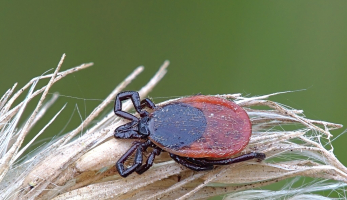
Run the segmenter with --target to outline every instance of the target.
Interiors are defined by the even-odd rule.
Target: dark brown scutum
[[[149,122],[149,126],[150,134],[149,139],[154,143],[160,147],[164,149],[168,149],[178,151],[183,148],[189,147],[192,143],[200,139],[205,131],[207,123],[204,114],[201,110],[184,103],[173,103],[175,104],[170,104],[163,107],[160,107],[153,113]]]

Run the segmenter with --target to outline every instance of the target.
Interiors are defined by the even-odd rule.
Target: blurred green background
[[[68,76],[59,82],[52,88],[51,92],[58,91],[62,95],[56,104],[38,124],[36,132],[68,101],[68,106],[56,122],[43,134],[49,138],[59,133],[68,131],[77,126],[114,87],[139,65],[145,65],[145,71],[126,89],[136,90],[143,86],[167,58],[171,62],[168,73],[150,95],[156,103],[172,97],[188,95],[199,93],[206,94],[241,93],[247,96],[260,95],[289,90],[306,90],[276,96],[271,99],[298,109],[303,109],[307,117],[339,123],[347,125],[346,98],[347,56],[347,1],[300,0],[280,1],[274,1],[87,1],[35,1],[1,1],[0,6],[0,95],[18,81],[18,89],[33,78],[56,66],[62,54],[67,54],[62,70],[87,62],[95,62],[93,67]],[[347,166],[346,141],[346,133],[333,142],[337,158]],[[332,132],[336,137],[343,129]],[[80,114],[74,112],[78,107]]]

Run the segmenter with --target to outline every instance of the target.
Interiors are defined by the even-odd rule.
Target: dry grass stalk
[[[64,54],[54,73],[34,78],[26,85],[12,96],[16,84],[0,98],[0,151],[1,155],[0,166],[0,199],[161,199],[204,199],[217,195],[228,194],[226,199],[243,199],[295,197],[305,198],[326,199],[321,196],[309,193],[322,190],[334,190],[345,187],[347,182],[347,168],[339,162],[333,153],[333,148],[330,142],[330,130],[343,127],[341,125],[322,121],[308,119],[303,116],[303,111],[294,109],[266,99],[275,94],[247,98],[237,94],[217,95],[224,98],[233,100],[238,104],[244,107],[250,116],[253,126],[253,134],[249,145],[242,153],[255,151],[267,154],[267,159],[260,163],[252,161],[219,167],[211,171],[199,172],[193,172],[174,162],[164,153],[156,159],[154,166],[147,172],[142,175],[133,174],[126,178],[120,178],[114,167],[115,162],[130,146],[133,141],[129,140],[116,140],[112,137],[114,128],[126,122],[114,116],[112,110],[96,124],[89,125],[108,105],[113,103],[116,94],[123,90],[145,68],[139,67],[114,89],[108,97],[74,130],[42,147],[22,160],[18,160],[30,144],[22,147],[23,139],[50,106],[55,102],[56,95],[44,105],[43,102],[51,85],[68,74],[89,67],[92,63],[84,64],[66,71],[58,73],[65,56]],[[271,184],[288,178],[303,176],[331,180],[331,183],[322,182],[299,189],[287,189],[282,191],[252,190],[255,188]],[[166,61],[150,81],[139,91],[141,98],[145,97],[164,76],[169,63]],[[41,98],[32,114],[23,126],[19,126],[18,122],[28,102],[35,96],[42,93]],[[36,82],[44,78],[50,78],[49,83],[44,87],[35,91]],[[25,99],[16,106],[12,106],[13,102],[29,87],[28,93]],[[55,119],[61,110],[56,115],[37,135],[41,134]],[[128,102],[123,105],[125,110],[131,110],[131,104]],[[88,127],[88,129],[81,137],[75,137]],[[269,109],[257,109],[257,106],[265,106]],[[170,100],[160,104],[170,103]],[[329,145],[329,150],[325,149]]]

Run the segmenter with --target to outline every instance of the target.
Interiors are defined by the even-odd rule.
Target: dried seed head
[[[122,90],[144,69],[140,66],[118,86],[76,129],[60,138],[54,140],[31,154],[24,160],[19,160],[20,156],[24,151],[18,151],[23,139],[48,108],[51,104],[41,105],[50,86],[68,74],[89,67],[93,63],[89,63],[58,73],[36,77],[12,96],[16,84],[0,98],[0,152],[2,156],[0,163],[0,199],[9,199],[124,199],[205,199],[212,196],[227,194],[226,199],[251,199],[255,196],[266,198],[279,198],[283,197],[302,198],[314,198],[311,192],[323,190],[335,190],[346,186],[347,180],[347,168],[339,162],[333,153],[330,130],[341,128],[341,125],[322,121],[308,119],[303,116],[303,112],[269,100],[268,98],[279,93],[255,97],[243,97],[239,94],[216,95],[226,99],[231,99],[246,110],[251,120],[253,133],[249,144],[240,154],[257,151],[267,154],[266,160],[261,162],[253,161],[218,167],[211,171],[194,172],[170,160],[167,154],[162,154],[151,169],[141,175],[131,175],[125,179],[120,177],[115,169],[114,164],[129,147],[132,141],[126,140],[116,140],[112,137],[114,129],[126,122],[115,117],[112,111],[97,123],[90,126],[85,134],[77,138],[74,137],[101,113],[112,102],[116,94]],[[285,179],[301,176],[312,177],[321,180],[335,180],[328,182],[321,181],[311,185],[306,185],[301,188],[286,188],[281,191],[252,190],[258,187],[268,185]],[[27,104],[34,96],[43,93],[37,107],[30,118],[21,127],[17,124]],[[165,75],[168,61],[166,61],[155,76],[139,91],[141,98],[145,97],[161,79]],[[49,85],[35,91],[36,82],[44,78],[51,78]],[[26,98],[16,106],[12,106],[16,99],[30,87]],[[123,110],[131,110],[130,103],[123,103]],[[268,106],[267,110],[260,109],[256,106]],[[165,105],[174,100],[169,100],[158,105]],[[63,57],[57,68],[62,65]],[[54,118],[48,123],[54,123]]]

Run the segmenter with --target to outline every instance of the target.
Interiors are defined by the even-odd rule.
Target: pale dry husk
[[[166,153],[158,157],[153,167],[142,175],[133,174],[126,178],[121,178],[116,171],[114,165],[118,158],[131,146],[132,140],[117,140],[112,137],[114,129],[125,122],[115,116],[111,110],[97,124],[90,124],[103,110],[109,109],[117,93],[123,90],[144,68],[139,67],[114,89],[105,99],[83,122],[79,127],[59,138],[54,139],[34,152],[20,160],[28,146],[22,146],[23,140],[31,129],[53,103],[58,95],[53,95],[52,99],[43,105],[43,102],[52,84],[68,74],[90,66],[92,63],[84,64],[66,71],[58,73],[65,56],[64,54],[54,73],[32,79],[28,84],[13,95],[16,84],[3,95],[0,100],[0,141],[1,145],[0,176],[0,199],[7,199],[158,199],[204,199],[217,195],[228,194],[226,199],[237,199],[278,198],[289,197],[293,199],[299,198],[324,199],[328,198],[310,193],[321,190],[335,190],[339,188],[344,188],[347,181],[347,170],[333,154],[333,148],[330,142],[331,135],[330,130],[343,127],[341,125],[322,121],[308,119],[303,116],[303,111],[294,109],[266,99],[275,94],[253,97],[243,97],[239,94],[217,95],[232,100],[247,110],[253,125],[253,134],[249,145],[241,154],[254,151],[266,153],[267,158],[262,162],[250,161],[216,168],[212,171],[198,172],[191,171],[169,159]],[[302,176],[322,179],[333,180],[331,184],[326,184],[304,190],[285,190],[281,191],[254,190],[254,188],[271,184],[285,179]],[[139,91],[141,98],[145,97],[161,79],[165,75],[168,64],[167,60],[150,81]],[[18,122],[27,104],[35,96],[42,93],[41,98],[31,116],[20,126]],[[43,88],[35,90],[36,83],[43,78],[50,78],[49,83]],[[15,107],[11,104],[27,89],[29,90],[25,99]],[[130,101],[123,104],[123,110],[131,110]],[[55,119],[60,112],[36,135],[41,134]]]

